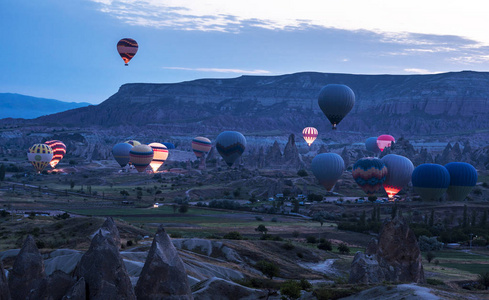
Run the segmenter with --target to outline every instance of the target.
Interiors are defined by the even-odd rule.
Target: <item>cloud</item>
[[[458,1],[430,0],[393,1],[389,0],[350,0],[346,1],[330,0],[290,0],[286,1],[280,0],[163,0],[89,0],[98,4],[100,10],[113,16],[129,24],[135,25],[186,30],[221,31],[234,32],[247,25],[275,30],[296,30],[311,26],[351,30],[366,30],[383,34],[388,38],[405,33],[411,33],[459,36],[489,45],[489,36],[486,29],[489,25],[488,12],[485,3],[481,0]]]
[[[431,72],[425,69],[412,68],[408,68],[403,70],[408,73],[421,74],[432,74],[436,72]]]
[[[197,68],[175,67],[163,67],[164,69],[177,70],[191,71],[206,72],[227,73],[248,74],[258,75],[273,74],[269,71],[265,70],[250,70],[234,69],[212,68]]]

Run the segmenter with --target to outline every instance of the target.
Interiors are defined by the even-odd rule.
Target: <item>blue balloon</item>
[[[445,165],[445,167],[448,171],[450,175],[450,184],[447,191],[447,194],[450,200],[455,201],[463,201],[473,188],[476,185],[478,177],[477,170],[470,164],[462,162],[452,162]]]
[[[341,156],[335,153],[321,153],[313,158],[311,165],[312,172],[318,180],[327,190],[327,191],[331,191],[339,178],[340,178],[345,168],[344,161]]]
[[[325,115],[333,126],[333,129],[336,129],[336,125],[340,123],[343,118],[350,112],[353,107],[355,103],[355,95],[353,91],[348,86],[341,84],[328,84],[322,88],[318,97],[318,104]]]
[[[115,159],[120,165],[122,167],[126,166],[129,163],[130,159],[130,151],[133,147],[131,144],[127,143],[123,142],[125,143],[119,143],[114,146],[112,150],[112,153]]]
[[[246,140],[244,136],[240,133],[235,131],[224,131],[217,136],[216,141],[216,148],[228,166],[232,166],[235,161],[241,156],[244,151],[246,147]]]
[[[381,151],[379,147],[378,146],[377,141],[377,137],[371,137],[367,139],[365,143],[366,150],[375,153],[380,153]]]
[[[164,142],[166,143],[161,143],[167,147],[167,149],[175,149],[175,145],[174,144],[169,142]]]
[[[437,164],[422,164],[415,168],[412,174],[412,182],[415,192],[419,194],[423,200],[428,201],[438,201],[447,190],[449,186],[450,182],[450,175],[448,171],[444,166]]]

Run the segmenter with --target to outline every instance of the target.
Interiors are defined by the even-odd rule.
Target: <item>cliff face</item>
[[[125,84],[112,96],[100,105],[81,108],[37,119],[33,122],[48,123],[56,122],[78,126],[86,124],[104,126],[137,125],[161,127],[174,133],[190,133],[206,131],[215,132],[231,128],[247,132],[270,130],[290,131],[312,125],[320,129],[329,129],[329,124],[317,105],[317,97],[321,88],[328,83],[341,83],[350,86],[356,95],[356,102],[352,111],[339,126],[340,130],[361,131],[387,131],[398,134],[431,134],[489,128],[489,73],[461,72],[430,75],[354,75],[348,74],[302,73],[278,76],[244,76],[232,79],[205,79],[173,84]]]

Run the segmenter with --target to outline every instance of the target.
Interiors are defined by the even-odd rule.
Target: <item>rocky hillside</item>
[[[243,76],[232,79],[204,79],[172,84],[124,84],[118,92],[99,105],[81,108],[36,119],[36,123],[56,122],[78,126],[95,125],[104,126],[136,125],[154,126],[174,134],[189,134],[203,132],[216,133],[228,129],[240,130],[246,133],[277,131],[290,133],[306,126],[315,126],[322,131],[329,130],[329,124],[317,106],[317,96],[322,86],[331,83],[341,83],[350,86],[356,94],[356,103],[351,113],[340,125],[340,130],[374,133],[386,131],[399,135],[435,134],[489,129],[489,73],[465,71],[430,75],[363,75],[316,73],[310,72],[276,76]]]

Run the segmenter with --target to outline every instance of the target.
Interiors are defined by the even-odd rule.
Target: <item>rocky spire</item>
[[[193,299],[184,265],[177,251],[161,224],[154,239],[138,281],[135,290],[138,299],[178,299],[180,300]]]

